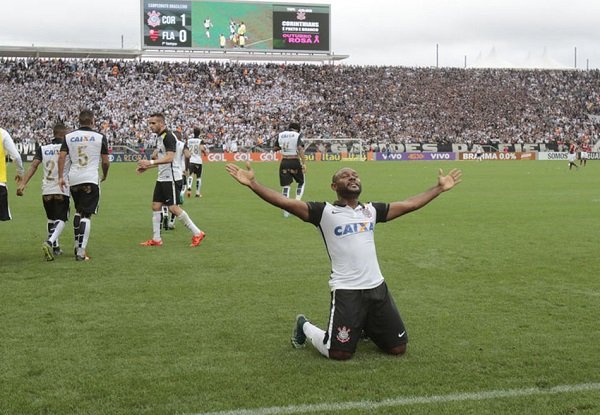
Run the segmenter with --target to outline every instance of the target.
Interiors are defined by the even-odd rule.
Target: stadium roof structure
[[[350,55],[339,55],[323,53],[283,52],[274,52],[252,51],[240,49],[214,50],[167,50],[111,49],[71,48],[45,47],[22,47],[0,46],[0,57],[15,58],[62,58],[99,59],[136,59],[195,60],[199,59],[214,60],[247,61],[290,62],[312,62],[331,63],[348,58]]]
[[[239,49],[214,49],[209,50],[197,50],[193,51],[183,50],[144,50],[141,57],[155,59],[159,58],[184,59],[198,59],[242,61],[259,61],[280,62],[284,61],[291,62],[328,62],[330,63],[348,58],[350,55],[340,55],[321,53],[293,52],[254,51]]]
[[[75,48],[41,47],[22,47],[0,46],[0,57],[23,58],[89,58],[104,59],[108,58],[119,59],[135,59],[139,58],[141,54],[141,50],[119,49],[97,49]]]

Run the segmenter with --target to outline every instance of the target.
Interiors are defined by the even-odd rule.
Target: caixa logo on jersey
[[[211,153],[207,155],[208,162],[209,161],[215,161],[213,162],[225,161],[225,157],[223,153]]]
[[[352,223],[338,226],[334,228],[334,235],[344,237],[346,236],[359,233],[362,233],[374,230],[374,226],[373,222],[364,222],[362,223]],[[335,214],[336,212],[335,210],[331,213]]]

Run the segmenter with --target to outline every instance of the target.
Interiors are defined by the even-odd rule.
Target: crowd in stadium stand
[[[80,108],[90,108],[95,112],[102,132],[106,134],[110,143],[141,147],[148,145],[149,133],[146,121],[151,112],[164,112],[170,128],[179,128],[189,135],[194,125],[203,128],[208,145],[219,148],[237,146],[239,150],[260,147],[268,147],[274,137],[292,120],[300,121],[306,138],[361,138],[374,147],[390,143],[522,143],[563,142],[588,138],[595,143],[600,137],[600,125],[592,122],[593,115],[600,115],[600,71],[421,68],[331,65],[243,64],[208,62],[177,62],[89,60],[5,60],[0,65],[0,125],[9,130],[17,141],[50,139],[52,125],[60,119],[74,129]]]

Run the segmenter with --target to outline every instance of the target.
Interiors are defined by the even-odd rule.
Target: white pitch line
[[[265,407],[261,408],[199,413],[192,415],[271,415],[294,414],[310,413],[326,411],[344,411],[357,409],[366,410],[372,410],[384,407],[395,407],[422,404],[432,404],[465,401],[477,401],[493,399],[521,397],[591,391],[600,391],[600,383],[584,383],[586,384],[563,385],[547,388],[533,388],[498,390],[442,395],[391,398],[380,401],[362,401],[284,406],[276,407]]]

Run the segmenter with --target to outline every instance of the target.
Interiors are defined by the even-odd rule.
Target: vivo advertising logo
[[[406,153],[383,153],[379,152],[375,154],[375,160],[380,161],[422,161],[445,160],[456,160],[456,154],[454,153],[437,152],[427,153],[420,153],[416,152]]]

